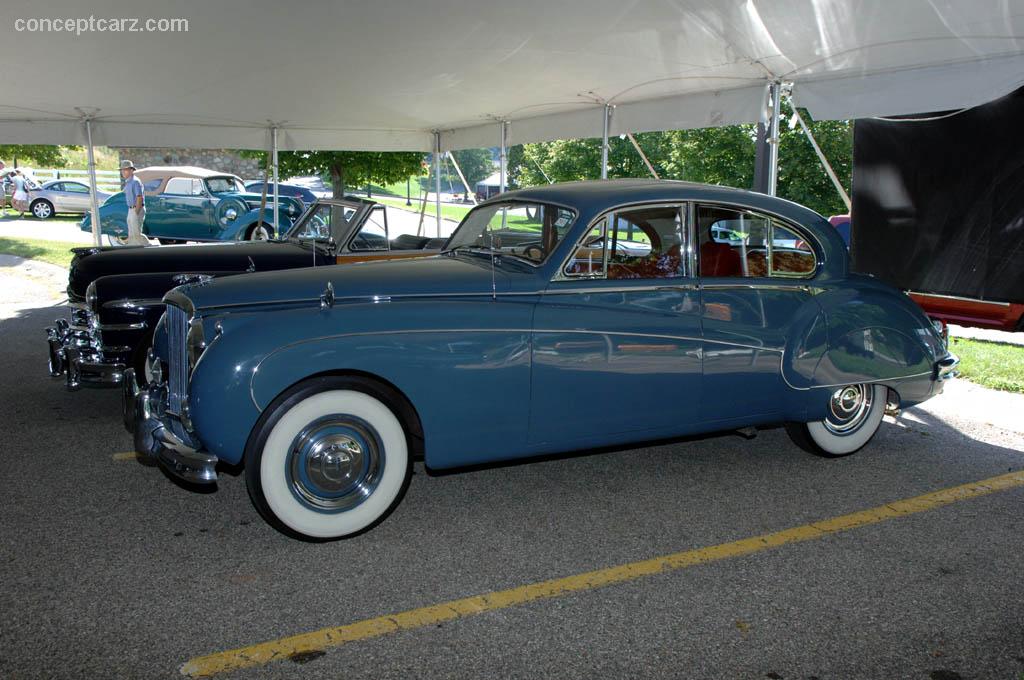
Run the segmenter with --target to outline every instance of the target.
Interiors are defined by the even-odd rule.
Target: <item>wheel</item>
[[[264,241],[269,239],[271,232],[265,223],[262,224],[258,223],[250,227],[246,235],[246,240],[253,241]]]
[[[108,245],[113,246],[123,246],[127,245],[128,241],[127,235],[113,234],[106,234],[106,238]]]
[[[35,217],[41,220],[48,219],[54,215],[54,207],[50,202],[44,199],[39,199],[31,204],[30,210]]]
[[[183,241],[178,240],[174,239],[162,238],[158,238],[158,242],[162,245],[173,245],[183,243]]]
[[[840,457],[852,454],[862,448],[877,432],[885,412],[888,390],[884,385],[870,384],[855,384],[842,387],[833,392],[829,401],[829,413],[825,420],[808,423],[786,423],[786,429],[794,443],[811,453],[825,457]]]
[[[381,521],[398,503],[409,482],[412,470],[406,428],[387,402],[391,401],[386,391],[367,379],[335,376],[306,380],[274,401],[259,421],[245,453],[245,476],[250,497],[260,514],[272,525],[287,534],[314,540],[337,539],[358,533]]]

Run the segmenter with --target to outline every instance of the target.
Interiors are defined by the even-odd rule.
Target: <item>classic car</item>
[[[191,241],[261,240],[274,236],[272,198],[246,191],[241,180],[236,176],[202,168],[186,166],[155,166],[139,169],[135,174],[143,183],[146,214],[142,232],[164,244]],[[127,238],[127,207],[123,192],[118,192],[107,199],[99,209],[101,233],[107,236],[110,245],[122,245]],[[281,195],[278,209],[279,229],[287,230],[304,209],[300,200]],[[87,214],[80,224],[82,231],[92,231],[91,215]],[[261,218],[260,204],[265,202]]]
[[[434,470],[561,452],[782,423],[799,446],[826,457],[846,456],[866,445],[878,428],[888,399],[911,406],[938,394],[958,364],[929,321],[906,295],[870,278],[849,273],[846,248],[822,216],[789,201],[739,190],[672,181],[617,180],[552,185],[504,193],[470,211],[439,255],[421,259],[266,273],[193,283],[170,290],[146,369],[153,378],[145,390],[123,392],[124,417],[139,454],[155,458],[171,473],[194,483],[215,483],[218,463],[242,464],[249,494],[261,516],[284,533],[307,539],[334,539],[364,531],[384,518],[404,494],[416,455]],[[613,242],[632,228],[642,232],[651,250],[637,255],[606,248],[595,258],[592,244]],[[742,218],[748,243],[741,248],[711,240],[711,226]],[[525,250],[494,238],[498,230],[519,230],[540,245]]]
[[[279,183],[277,186],[279,196],[288,196],[301,201],[304,206],[309,205],[316,201],[317,197],[309,188],[302,186],[293,184]],[[249,182],[245,184],[246,191],[251,193],[262,194],[265,188],[268,196],[273,196],[274,186],[272,182],[266,182],[259,180]]]
[[[76,248],[70,267],[68,288],[69,319],[58,319],[55,326],[47,329],[50,376],[64,375],[67,388],[72,390],[82,387],[115,387],[120,385],[126,367],[135,367],[140,377],[153,330],[164,309],[163,294],[184,281],[252,272],[359,262],[369,259],[417,256],[436,253],[443,241],[405,235],[390,240],[385,206],[361,199],[324,200],[315,203],[282,239],[258,242],[147,247]]]
[[[48,219],[57,214],[74,213],[88,213],[91,207],[90,191],[88,186],[84,183],[72,180],[57,179],[43,183],[40,187],[29,191],[30,211],[36,218],[43,220]],[[97,203],[103,203],[112,195],[108,193],[97,191]]]

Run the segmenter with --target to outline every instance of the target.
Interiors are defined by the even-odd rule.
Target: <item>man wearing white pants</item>
[[[124,180],[124,192],[128,210],[127,217],[128,237],[125,245],[149,245],[148,239],[143,235],[142,230],[145,218],[144,188],[141,181],[134,176],[135,166],[131,160],[122,160],[120,166],[121,175]]]

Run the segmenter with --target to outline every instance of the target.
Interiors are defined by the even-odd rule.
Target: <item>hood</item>
[[[178,290],[190,298],[195,308],[200,310],[228,306],[257,306],[287,303],[320,303],[320,297],[326,290],[328,281],[332,284],[335,298],[340,304],[347,298],[365,298],[375,296],[401,297],[407,295],[428,295],[490,293],[493,285],[499,293],[510,289],[510,273],[499,269],[493,270],[486,260],[444,256],[422,258],[327,266],[220,279],[201,284],[181,286]]]
[[[256,272],[313,265],[313,254],[310,248],[293,243],[264,241],[260,242],[232,242],[220,244],[98,248],[78,248],[70,266],[68,295],[78,298],[84,297],[87,286],[96,279],[103,276],[162,272],[191,273],[242,272],[254,265]]]

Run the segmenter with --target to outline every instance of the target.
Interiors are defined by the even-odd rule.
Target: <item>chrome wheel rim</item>
[[[365,421],[349,415],[336,414],[319,418],[301,431],[292,442],[286,462],[289,487],[296,499],[306,506],[320,512],[335,513],[350,510],[369,498],[380,483],[384,465],[384,450],[377,432]]]
[[[269,231],[264,227],[259,227],[253,229],[251,236],[251,240],[256,241],[263,241],[269,239]]]
[[[829,413],[824,422],[826,429],[837,435],[847,435],[856,431],[867,419],[872,409],[874,388],[870,384],[857,384],[845,386],[837,390],[832,394],[829,404]]]
[[[48,219],[51,215],[51,210],[48,204],[44,202],[38,202],[33,208],[33,212],[37,218],[42,219]]]

